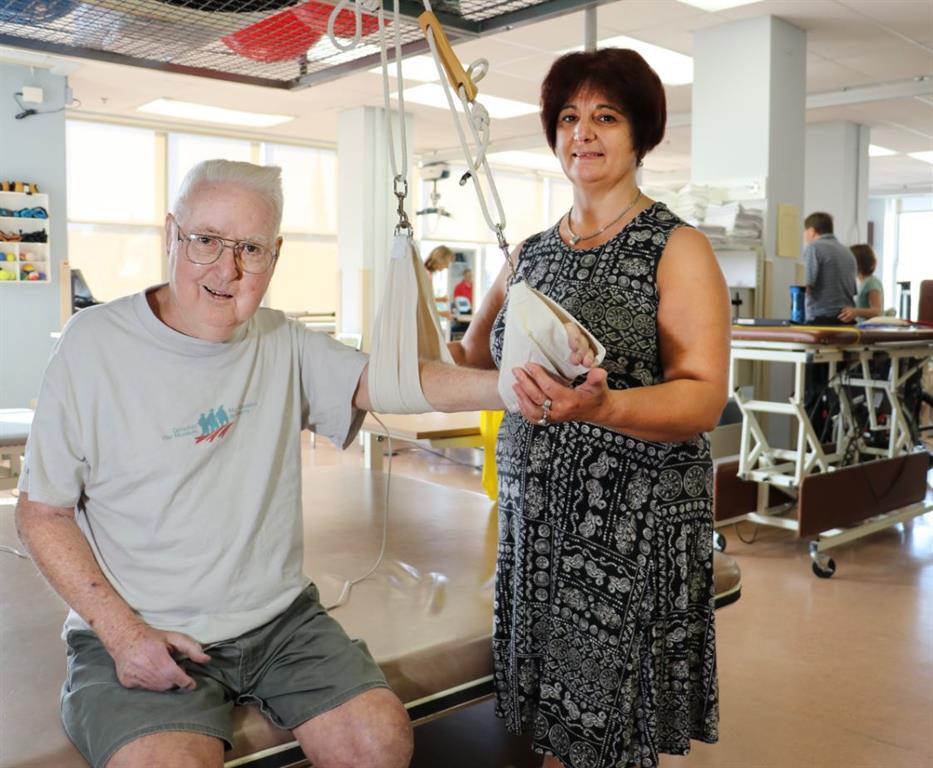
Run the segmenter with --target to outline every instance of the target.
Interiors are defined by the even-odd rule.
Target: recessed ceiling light
[[[607,48],[611,47],[633,49],[641,55],[657,73],[663,83],[670,85],[682,85],[691,83],[693,79],[693,58],[678,52],[626,36],[618,36],[598,41],[598,48]],[[564,53],[582,51],[584,46],[580,46],[562,51]]]
[[[869,157],[884,157],[899,154],[895,151],[878,145],[870,144],[868,150]]]
[[[923,151],[917,152],[907,153],[909,156],[927,163],[933,164],[933,151]]]
[[[683,3],[700,9],[705,11],[714,12],[751,4],[761,0],[679,0]]]
[[[501,151],[488,154],[489,161],[494,164],[536,170],[556,172],[562,172],[561,164],[554,155],[528,151]]]
[[[505,119],[537,113],[538,106],[510,99],[488,95],[481,95],[480,101],[492,118]],[[436,83],[429,83],[405,90],[404,97],[406,102],[410,102],[441,109],[449,109],[443,86]],[[455,96],[454,101],[458,109],[463,111],[459,98]],[[390,97],[397,100],[398,94],[393,92]]]
[[[254,127],[270,127],[294,120],[293,116],[282,115],[234,110],[195,103],[164,98],[160,98],[138,107],[138,111],[189,120]]]
[[[420,82],[436,82],[438,78],[438,71],[433,56],[423,55],[418,55],[402,60],[402,74],[404,79]],[[394,78],[397,71],[395,61],[388,61],[388,75]],[[379,65],[368,70],[369,72],[381,75],[383,68]]]

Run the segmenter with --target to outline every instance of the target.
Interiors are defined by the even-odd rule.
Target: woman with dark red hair
[[[460,344],[451,345],[457,361],[468,366],[499,366],[510,283],[522,279],[572,313],[608,349],[604,362],[574,382],[559,382],[536,364],[514,371],[521,413],[507,413],[499,434],[497,453],[500,515],[494,634],[497,711],[512,732],[528,732],[548,768],[657,767],[660,753],[686,754],[692,739],[717,740],[718,708],[713,609],[711,462],[706,431],[715,427],[726,399],[729,346],[729,298],[718,264],[705,237],[637,188],[636,172],[646,154],[663,139],[666,111],[663,87],[654,70],[633,50],[608,49],[558,58],[542,85],[541,116],[547,139],[574,188],[573,206],[551,229],[528,238],[512,255],[515,278],[504,268]],[[593,363],[589,348],[575,350],[575,362]]]

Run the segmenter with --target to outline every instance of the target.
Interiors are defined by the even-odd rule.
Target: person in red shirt
[[[453,291],[455,305],[458,297],[464,297],[469,303],[469,312],[472,312],[473,302],[473,277],[472,270],[468,268],[463,271],[461,281],[456,284]]]

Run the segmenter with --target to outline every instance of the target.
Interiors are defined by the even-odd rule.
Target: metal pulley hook
[[[404,203],[408,193],[408,184],[407,179],[400,175],[394,177],[394,193],[398,201],[397,210],[398,222],[395,228],[395,234],[397,235],[404,231],[411,233],[413,229],[404,207]]]
[[[499,247],[503,254],[506,262],[509,268],[510,275],[513,280],[516,276],[512,262],[511,257],[509,244],[504,234],[503,227],[501,224],[496,224],[494,229]]]
[[[487,59],[481,58],[470,64],[467,70],[468,77],[475,83],[480,81],[487,75],[489,68],[489,63]]]

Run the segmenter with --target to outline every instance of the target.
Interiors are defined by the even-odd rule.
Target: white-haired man
[[[235,702],[256,702],[277,725],[291,730],[316,768],[396,768],[409,764],[412,747],[410,720],[363,644],[351,641],[320,605],[315,587],[302,571],[299,429],[309,427],[344,447],[351,442],[369,405],[365,355],[286,320],[282,313],[259,308],[279,257],[282,196],[279,169],[211,160],[190,171],[165,224],[170,283],[80,313],[71,320],[52,356],[44,378],[27,451],[16,518],[21,537],[45,576],[71,608],[64,631],[68,646],[68,672],[62,695],[62,719],[70,738],[93,766],[221,766],[232,737],[230,713]],[[439,364],[425,366],[421,383],[430,402],[441,411],[499,404],[495,372],[455,372]]]

